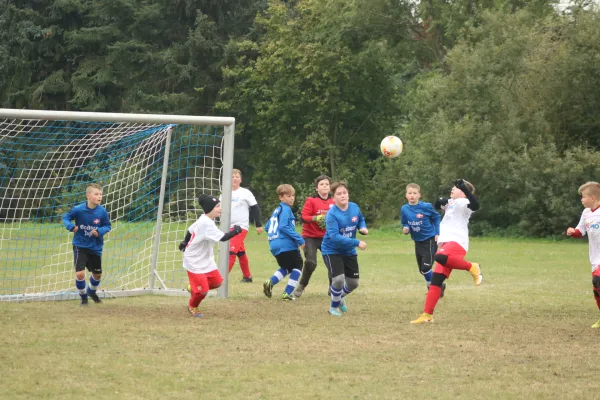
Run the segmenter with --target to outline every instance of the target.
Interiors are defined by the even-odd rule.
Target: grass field
[[[230,299],[208,298],[202,306],[207,318],[200,320],[188,317],[185,298],[153,296],[107,300],[102,304],[81,308],[73,301],[16,304],[0,302],[0,399],[52,398],[69,399],[283,399],[588,399],[598,394],[598,343],[600,331],[589,328],[600,316],[593,301],[586,243],[579,241],[472,239],[469,258],[482,264],[484,283],[476,288],[467,272],[456,271],[449,282],[445,298],[438,304],[435,324],[413,326],[408,323],[422,312],[426,289],[414,261],[412,241],[398,233],[378,231],[367,237],[368,249],[358,255],[361,268],[360,287],[348,298],[349,312],[339,319],[328,315],[327,280],[321,260],[306,294],[297,302],[285,303],[276,296],[268,300],[262,293],[262,282],[277,268],[263,236],[248,235],[248,247],[255,283],[239,284],[241,274],[237,265],[231,274]],[[276,294],[284,289],[281,283],[276,288]]]

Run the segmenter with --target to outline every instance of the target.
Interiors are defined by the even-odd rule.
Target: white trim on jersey
[[[217,266],[214,257],[214,245],[220,241],[224,234],[216,225],[214,221],[204,214],[194,223],[188,229],[192,236],[186,247],[183,258],[183,267],[189,271],[195,273],[207,273],[217,269]]]

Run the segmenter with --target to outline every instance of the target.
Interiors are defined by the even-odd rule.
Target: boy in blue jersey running
[[[282,184],[277,187],[276,191],[280,199],[280,203],[274,211],[265,226],[268,236],[270,251],[275,257],[280,268],[276,270],[272,277],[264,282],[263,286],[264,294],[271,299],[273,286],[280,282],[288,273],[290,274],[287,285],[281,298],[285,301],[290,301],[295,299],[292,293],[298,284],[298,280],[301,274],[303,263],[299,248],[303,249],[306,241],[295,230],[295,217],[291,207],[293,206],[295,198],[295,190],[290,184]]]
[[[368,231],[364,218],[357,204],[349,202],[349,193],[345,182],[336,182],[331,185],[331,192],[333,193],[334,205],[326,215],[326,231],[321,248],[324,262],[330,273],[332,280],[330,289],[331,293],[331,301],[329,313],[334,316],[342,316],[342,312],[348,312],[346,296],[358,287],[359,281],[359,268],[357,257],[356,247],[364,251],[367,246],[366,242],[356,239],[357,230],[363,235],[367,235]]]
[[[419,200],[421,196],[419,184],[411,183],[406,186],[406,198],[409,202],[401,207],[401,222],[404,234],[410,234],[412,239],[415,243],[415,253],[418,266],[420,273],[424,276],[428,289],[430,285],[433,272],[432,267],[434,262],[433,258],[437,250],[437,240],[440,230],[440,223],[441,219],[440,215],[433,207],[431,203],[423,202]],[[445,281],[442,290],[442,298],[445,288]]]
[[[101,259],[104,241],[104,235],[111,230],[111,224],[106,209],[100,205],[102,198],[102,187],[97,184],[89,184],[86,189],[87,202],[77,205],[63,216],[63,224],[67,230],[74,233],[73,242],[74,262],[76,274],[76,287],[80,294],[82,306],[88,306],[88,296],[96,303],[102,303],[96,292],[101,280],[102,272]],[[91,273],[89,285],[86,290],[85,268]]]

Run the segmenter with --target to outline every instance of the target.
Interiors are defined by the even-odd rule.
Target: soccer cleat
[[[188,310],[190,314],[194,317],[199,318],[203,318],[204,316],[197,307],[189,307],[188,305]]]
[[[441,287],[441,291],[440,298],[443,298],[445,293],[446,287],[446,282],[443,282]]]
[[[472,267],[468,271],[472,276],[474,280],[475,285],[478,286],[482,283],[483,279],[481,268],[479,264],[480,263],[472,263]]]
[[[431,314],[423,313],[417,319],[410,322],[410,324],[418,324],[429,323],[433,323],[433,317]]]
[[[273,285],[270,279],[267,279],[263,284],[263,291],[266,297],[270,298],[272,297],[272,291]]]
[[[287,301],[292,301],[296,300],[293,294],[288,294],[287,292],[283,292],[282,296],[282,300]]]
[[[600,328],[600,320],[598,320],[598,321],[591,326],[591,327],[597,329],[595,328]]]
[[[297,298],[301,297],[304,291],[304,287],[303,286],[299,284],[293,292],[294,297]]]
[[[88,293],[89,298],[90,298],[97,304],[102,303],[102,301],[96,293]]]
[[[344,313],[348,312],[348,309],[345,297],[343,297],[340,302],[339,310]]]
[[[248,277],[244,277],[239,281],[242,283],[252,283],[253,281],[253,280],[252,276]]]
[[[79,305],[83,306],[87,306],[88,304],[88,300],[87,295],[86,297],[82,297],[81,300],[81,304]]]
[[[331,307],[328,312],[329,312],[329,314],[333,316],[340,317],[342,316],[342,313],[336,308]]]

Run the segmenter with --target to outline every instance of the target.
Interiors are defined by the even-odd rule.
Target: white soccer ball
[[[387,136],[381,141],[380,148],[383,155],[388,158],[396,158],[402,153],[403,149],[403,144],[399,137],[393,136]]]

